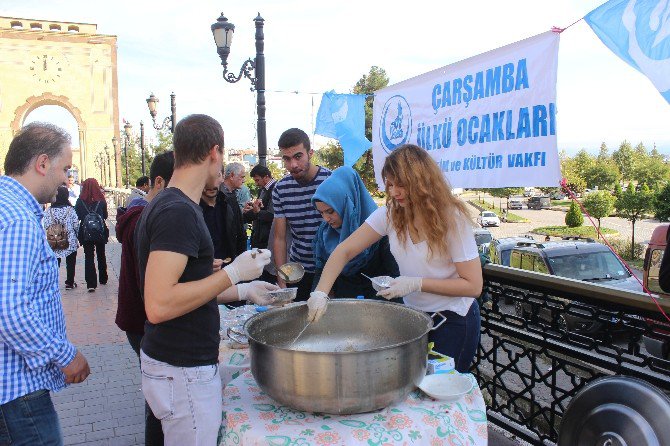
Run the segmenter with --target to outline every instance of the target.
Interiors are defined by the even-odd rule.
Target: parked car
[[[528,209],[534,209],[538,210],[543,209],[548,209],[551,205],[549,196],[533,196],[528,198],[527,205]]]
[[[480,215],[479,215],[477,219],[477,223],[482,227],[495,226],[499,226],[501,222],[498,216],[494,212],[488,211],[482,211]]]
[[[525,243],[534,242],[534,240],[531,236],[527,235],[526,236],[510,237],[506,237],[492,240],[489,246],[489,254],[488,256],[490,261],[495,264],[499,264],[505,266],[510,266],[510,256],[512,248],[516,246],[519,243]]]
[[[652,235],[645,253],[644,262],[643,282],[645,287],[652,293],[664,298],[670,298],[670,294],[663,291],[659,285],[659,275],[661,262],[666,248],[668,233],[670,225],[664,224],[655,228]],[[643,335],[643,340],[646,350],[653,355],[665,359],[670,359],[670,325],[647,319],[649,325],[654,327],[653,332]]]
[[[567,197],[566,196],[563,192],[553,192],[550,194],[550,198],[553,200],[563,200]]]
[[[478,248],[480,252],[488,252],[489,246],[493,238],[492,234],[489,230],[481,228],[483,229],[475,229],[474,232],[475,240]]]
[[[510,252],[510,266],[516,268],[573,279],[596,283],[603,286],[622,289],[635,292],[642,292],[642,287],[629,272],[608,246],[596,242],[591,239],[540,242],[518,243]],[[558,319],[568,332],[596,333],[601,327],[600,322],[568,315],[559,315]],[[531,304],[516,304],[516,313],[523,317],[535,314]],[[541,319],[554,319],[550,315],[540,314]]]
[[[510,197],[508,201],[508,209],[513,210],[518,209],[522,209],[523,205],[523,201],[521,198],[517,197]]]
[[[534,194],[534,190],[535,191],[533,187],[527,187],[525,188],[524,189],[523,196],[526,197],[530,197]]]

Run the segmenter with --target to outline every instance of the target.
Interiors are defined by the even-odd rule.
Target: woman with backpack
[[[74,288],[78,285],[74,282],[78,243],[77,234],[78,217],[73,207],[68,200],[69,192],[67,186],[63,185],[58,188],[55,201],[51,205],[45,212],[43,222],[46,231],[47,241],[53,250],[58,260],[59,268],[61,263],[61,259],[65,257],[66,267],[66,272],[65,289],[69,290]]]
[[[81,193],[75,204],[75,210],[80,221],[78,235],[78,239],[84,248],[85,262],[85,278],[87,286],[89,292],[94,292],[97,287],[98,275],[100,284],[105,285],[108,279],[105,250],[105,245],[108,239],[108,231],[105,221],[108,217],[107,206],[104,195],[96,179],[88,178],[81,184]],[[94,255],[97,254],[98,274],[96,274]]]

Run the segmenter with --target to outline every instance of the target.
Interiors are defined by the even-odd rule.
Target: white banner
[[[561,177],[556,138],[556,88],[559,33],[548,32],[432,71],[388,87],[375,93],[373,115],[373,154],[377,183],[383,187],[380,173],[386,156],[398,146],[408,143],[418,145],[426,149],[440,166],[452,187],[473,188],[489,188],[527,186],[558,186]]]

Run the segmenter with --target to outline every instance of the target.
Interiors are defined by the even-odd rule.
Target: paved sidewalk
[[[141,379],[138,359],[128,343],[125,334],[114,324],[117,302],[118,274],[120,262],[120,245],[113,240],[106,246],[109,280],[108,285],[99,285],[95,292],[88,294],[84,279],[84,259],[82,247],[78,252],[75,280],[78,284],[78,288],[66,291],[61,279],[62,298],[66,319],[68,337],[86,357],[91,369],[91,375],[84,383],[70,386],[63,391],[51,394],[59,416],[66,445],[142,445],[144,441],[144,402],[140,388]],[[65,265],[62,261],[61,278],[65,278]]]

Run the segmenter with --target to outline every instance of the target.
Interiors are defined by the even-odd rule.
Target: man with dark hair
[[[276,182],[272,177],[270,170],[266,166],[255,165],[249,173],[259,190],[257,198],[250,204],[245,207],[244,218],[246,222],[252,222],[251,248],[267,248],[270,231],[274,217],[274,209],[272,201],[272,195]]]
[[[67,339],[58,280],[58,263],[54,253],[47,243],[42,223],[42,205],[53,201],[59,186],[65,183],[72,160],[71,139],[65,131],[53,125],[42,123],[33,123],[24,127],[11,141],[4,163],[6,176],[0,177],[0,246],[3,253],[0,270],[0,343],[2,349],[0,397],[0,440],[29,445],[62,445],[63,441],[58,417],[50,397],[50,391],[59,391],[69,384],[83,382],[91,372],[86,359]]]
[[[246,238],[241,213],[234,194],[227,194],[219,189],[223,181],[223,169],[215,183],[206,186],[203,190],[199,204],[203,211],[203,217],[207,226],[213,242],[215,259],[222,260],[223,265],[227,265],[246,249]]]
[[[148,201],[144,198],[150,189],[149,182],[149,177],[145,176],[140,176],[136,181],[136,187],[131,188],[131,192],[129,196],[126,201],[126,208],[130,208],[131,206],[142,205],[146,205]]]
[[[150,169],[150,178],[151,186],[146,196],[146,200],[130,206],[125,213],[117,217],[116,232],[117,238],[121,244],[121,264],[119,276],[118,303],[115,322],[119,328],[125,332],[131,346],[139,358],[141,341],[144,334],[144,326],[147,319],[141,294],[135,247],[134,231],[144,207],[166,188],[172,176],[174,167],[174,154],[171,150],[157,155],[152,162]],[[160,421],[153,414],[147,404],[145,411],[145,445],[163,445],[164,440]]]
[[[270,300],[267,291],[273,287],[265,282],[238,283],[258,278],[271,257],[268,250],[246,251],[222,269],[216,268],[212,241],[198,203],[204,188],[215,185],[222,166],[224,133],[219,123],[207,115],[189,115],[177,124],[174,135],[175,168],[169,187],[150,202],[142,213],[135,231],[136,249],[139,277],[147,319],[141,344],[142,391],[151,410],[161,422],[166,445],[210,445],[216,443],[222,415],[221,382],[217,368],[219,344],[219,315],[217,299],[221,302],[247,299],[257,304],[268,304]]]
[[[311,199],[318,186],[331,174],[330,170],[311,163],[313,154],[308,135],[300,129],[292,128],[280,135],[278,143],[284,165],[289,174],[277,182],[274,188],[272,198],[274,209],[274,232],[273,251],[275,262],[279,267],[287,261],[286,242],[288,227],[292,238],[288,256],[290,261],[300,263],[305,269],[305,275],[298,284],[297,301],[307,300],[311,291],[315,268],[312,244],[314,236],[322,220],[321,215],[311,204]],[[286,287],[285,282],[278,277],[277,282],[280,287]]]

